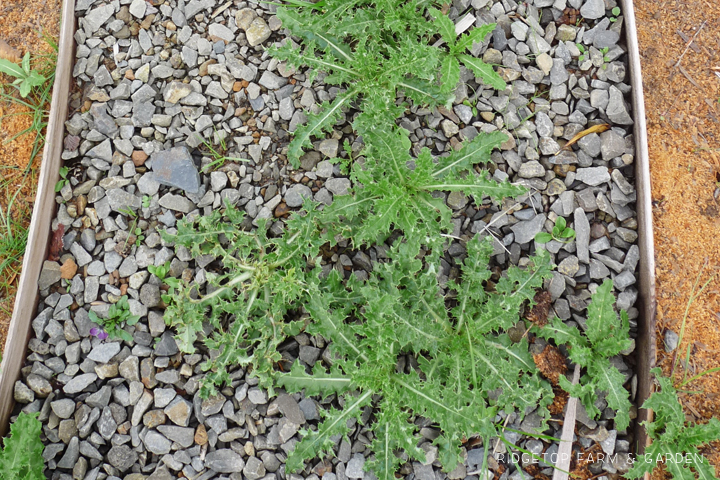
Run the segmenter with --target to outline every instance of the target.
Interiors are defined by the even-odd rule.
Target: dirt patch
[[[720,95],[720,6],[717,2],[674,0],[657,1],[641,0],[635,2],[647,115],[655,242],[658,307],[657,316],[658,364],[667,376],[672,371],[673,353],[666,353],[663,338],[667,328],[679,334],[694,282],[699,278],[699,287],[714,275],[718,275],[689,308],[684,337],[676,352],[680,361],[674,372],[676,383],[711,368],[720,366],[720,299],[720,205],[717,192],[720,169],[720,110],[718,102]],[[684,388],[702,393],[680,395],[687,414],[693,421],[704,422],[720,410],[720,373],[714,373],[702,377]],[[720,443],[707,450],[709,462],[720,472]],[[690,345],[689,365],[683,366]]]
[[[37,185],[37,172],[42,155],[31,158],[35,136],[31,133],[14,138],[21,132],[32,125],[32,117],[27,114],[30,109],[0,99],[0,208],[6,211],[8,204],[15,198],[11,212],[14,221],[20,226],[28,226]],[[58,38],[61,6],[61,0],[26,0],[0,3],[0,37],[23,54],[28,51],[33,58],[51,54],[52,48],[43,37],[44,35],[54,39]],[[0,289],[0,348],[4,348],[8,325],[13,308],[15,288],[20,274],[21,260],[11,265],[5,274],[5,283],[10,285],[10,289]],[[0,83],[10,83],[10,78],[0,75]]]

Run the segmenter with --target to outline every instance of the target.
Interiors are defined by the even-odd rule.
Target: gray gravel
[[[174,231],[179,217],[205,215],[229,202],[247,212],[247,228],[268,217],[272,232],[281,232],[287,214],[309,198],[326,205],[348,192],[353,184],[333,161],[348,158],[342,144],[348,140],[355,156],[363,146],[349,126],[350,115],[302,157],[299,171],[288,166],[285,150],[291,133],[322,103],[342,92],[268,57],[263,49],[286,38],[273,5],[242,1],[227,6],[215,0],[170,1],[158,6],[141,0],[124,0],[107,5],[81,0],[75,6],[79,21],[74,79],[85,89],[89,110],[73,103],[65,131],[78,139],[77,148],[63,151],[63,159],[74,168],[69,184],[57,195],[58,211],[51,228],[64,227],[62,259],[71,258],[82,268],[66,285],[61,279],[60,262],[44,261],[38,285],[41,297],[23,377],[13,386],[18,408],[41,413],[48,478],[119,479],[230,478],[285,480],[284,461],[303,428],[314,428],[328,402],[278,391],[271,397],[240,369],[218,398],[202,402],[197,394],[208,352],[182,356],[162,317],[161,281],[147,267],[170,264],[170,275],[195,280],[203,290],[213,259],[198,257],[161,239],[160,230]],[[546,286],[553,299],[553,312],[570,324],[583,325],[590,295],[606,278],[613,278],[619,306],[628,310],[633,336],[637,327],[637,231],[632,120],[621,30],[624,18],[608,21],[615,0],[533,0],[529,1],[455,0],[448,13],[455,22],[467,11],[478,17],[477,25],[496,21],[498,26],[487,41],[473,45],[472,54],[494,64],[510,86],[503,92],[492,91],[463,68],[453,107],[436,111],[413,107],[398,124],[408,130],[415,154],[427,146],[438,156],[481,132],[503,130],[513,138],[492,155],[494,178],[525,185],[530,193],[498,204],[480,203],[457,192],[441,195],[453,212],[454,232],[439,270],[441,286],[457,275],[470,236],[494,236],[493,266],[524,265],[536,247],[536,233],[551,232],[558,216],[577,232],[575,241],[546,243],[558,270]],[[591,473],[614,475],[627,469],[628,436],[616,430],[604,399],[598,401],[601,417],[592,421],[581,408],[577,442],[585,448],[597,441],[606,453],[619,453],[617,462],[592,465]],[[352,425],[348,440],[338,440],[330,471],[307,471],[301,477],[316,480],[373,479],[364,469],[368,431],[361,425]],[[420,429],[429,462],[407,462],[400,470],[408,479],[477,478],[485,446],[463,451],[467,461],[452,472],[441,474],[431,426]],[[126,328],[133,342],[102,341],[91,334],[90,310],[102,318],[122,295],[128,295],[131,312],[141,317],[137,325]],[[362,280],[384,256],[384,245],[361,251],[344,250],[323,268],[351,269]],[[331,360],[324,340],[298,334],[287,353],[309,366]],[[510,433],[511,442],[533,452],[553,453],[558,445]],[[508,425],[518,431],[532,427],[538,415],[509,415]],[[611,129],[584,137],[571,148],[562,147],[580,131],[607,122]],[[557,22],[565,8],[577,8],[584,19],[580,26]],[[614,359],[633,395],[637,378],[621,357]],[[664,336],[668,352],[677,347],[677,335],[668,330]],[[519,469],[508,463],[502,478],[521,478]],[[493,439],[488,447],[499,453],[506,447]],[[545,433],[560,436],[553,426]],[[218,153],[230,159],[217,163]]]

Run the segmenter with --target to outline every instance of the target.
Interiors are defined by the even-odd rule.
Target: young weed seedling
[[[586,50],[584,46],[580,43],[576,43],[576,45],[581,54],[578,58],[579,63],[580,62],[582,62],[585,60],[586,56]]]
[[[5,59],[0,59],[0,72],[15,78],[13,84],[18,90],[22,98],[26,98],[30,93],[33,88],[42,86],[47,80],[47,78],[34,69],[31,69],[30,62],[30,54],[28,51],[22,59],[20,65],[14,63]]]
[[[546,243],[552,240],[555,240],[564,243],[570,243],[576,236],[574,229],[567,227],[566,220],[562,217],[558,217],[553,228],[552,233],[540,232],[535,236],[535,241],[539,243]]]
[[[226,157],[227,148],[224,137],[219,136],[219,143],[218,148],[215,148],[210,141],[204,141],[203,144],[207,150],[208,155],[212,158],[211,162],[202,168],[203,173],[207,173],[223,166],[228,160],[240,162],[247,162],[250,160],[237,157]]]
[[[129,229],[130,234],[135,235],[135,245],[139,247],[145,238],[142,233],[142,229],[137,226],[139,218],[138,214],[129,208],[127,208],[118,210],[122,213],[134,219]],[[130,238],[130,235],[128,235],[123,246],[123,250],[127,249],[128,242]]]
[[[147,270],[153,275],[157,276],[160,281],[164,281],[170,268],[170,261],[168,261],[164,264],[159,266],[149,265]]]
[[[64,166],[59,169],[59,174],[61,178],[56,184],[54,189],[56,193],[61,191],[64,187],[65,185],[69,183],[69,181],[67,177],[69,172],[69,168]]]
[[[611,11],[612,15],[613,16],[609,18],[609,21],[613,23],[617,21],[617,17],[620,15],[621,11],[620,7],[615,6]]]
[[[111,338],[119,338],[128,342],[132,342],[132,337],[128,332],[123,329],[123,326],[131,326],[136,324],[141,317],[137,315],[131,315],[127,296],[122,296],[117,303],[113,304],[109,307],[107,319],[101,319],[92,309],[89,313],[90,319],[95,323],[101,326],[105,333]]]

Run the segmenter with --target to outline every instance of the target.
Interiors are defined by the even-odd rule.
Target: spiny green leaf
[[[456,174],[464,170],[470,169],[473,165],[486,163],[490,161],[490,153],[496,148],[508,140],[508,134],[498,131],[479,135],[471,141],[463,145],[460,150],[452,152],[449,156],[443,157],[439,157],[437,167],[432,175],[437,178],[442,178],[452,173]]]
[[[441,65],[441,82],[445,90],[449,92],[454,89],[460,79],[460,66],[458,60],[454,57],[448,55],[443,58]]]
[[[298,360],[293,365],[291,371],[286,374],[278,374],[277,379],[278,385],[284,387],[288,392],[297,393],[304,391],[306,396],[318,395],[327,396],[333,393],[343,393],[351,390],[355,388],[351,378],[342,373],[336,365],[328,372],[318,363],[314,366],[312,375],[308,375]]]
[[[438,10],[434,8],[428,8],[428,10],[434,19],[434,24],[438,29],[443,39],[447,42],[450,47],[454,46],[456,37],[455,29],[455,25],[449,17]]]
[[[317,114],[309,114],[307,124],[298,126],[293,135],[293,139],[288,148],[288,157],[293,167],[298,168],[300,164],[299,160],[303,153],[303,148],[312,146],[311,138],[319,136],[325,131],[329,131],[341,117],[342,107],[353,98],[355,92],[348,92],[344,94],[338,95],[332,103],[324,102],[320,110]]]
[[[490,23],[472,29],[465,35],[460,36],[457,42],[455,50],[456,53],[462,53],[466,50],[471,50],[474,43],[480,43],[484,41],[485,37],[495,29],[496,25],[495,23]]]
[[[507,88],[507,84],[498,73],[494,71],[491,65],[487,64],[480,59],[464,54],[459,56],[460,61],[467,67],[472,70],[476,77],[480,79],[484,83],[492,87],[493,88],[501,91]]]
[[[44,446],[40,438],[42,424],[37,419],[38,413],[28,414],[21,412],[14,423],[10,427],[10,436],[4,440],[4,448],[0,455],[0,480],[40,480],[46,478],[43,472],[45,464],[42,455]]]
[[[363,407],[369,404],[373,391],[368,391],[356,397],[345,395],[345,406],[341,412],[332,408],[324,413],[325,419],[319,426],[317,431],[307,430],[302,431],[303,438],[289,454],[286,463],[287,472],[296,472],[302,469],[306,458],[320,457],[324,454],[330,454],[335,443],[331,437],[338,435],[346,435],[349,431],[347,421],[353,418],[359,418]]]

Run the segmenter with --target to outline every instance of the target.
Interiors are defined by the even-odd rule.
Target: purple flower
[[[101,340],[104,340],[108,338],[108,334],[106,332],[99,328],[95,327],[92,327],[89,332],[91,335],[95,336]]]

